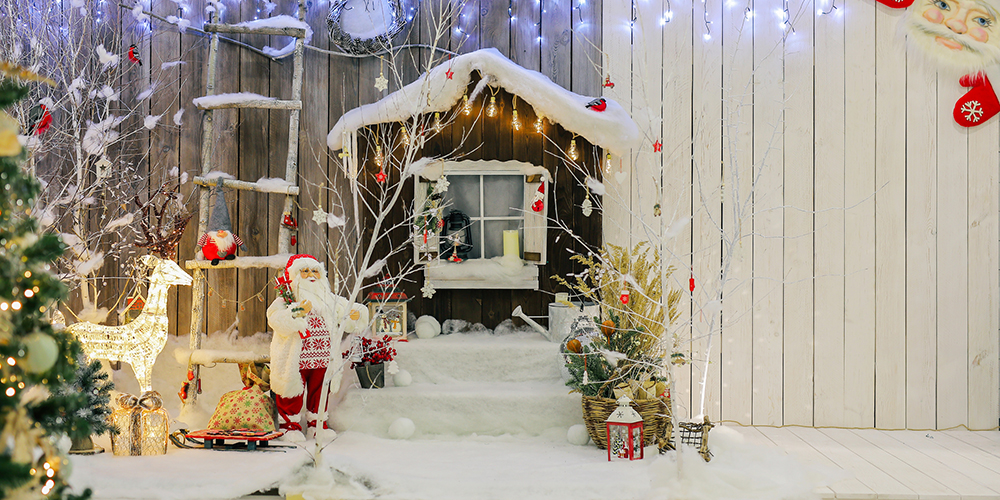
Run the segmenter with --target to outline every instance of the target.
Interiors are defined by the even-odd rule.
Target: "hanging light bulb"
[[[520,130],[521,126],[521,124],[519,120],[517,111],[515,108],[512,113],[512,124],[513,128],[515,131]]]
[[[612,157],[611,153],[607,153],[606,155],[605,166],[605,173],[607,174],[611,174],[613,170],[612,161]]]
[[[404,124],[401,128],[402,137],[401,138],[403,144],[408,146],[410,143],[410,136],[407,128]]]
[[[534,123],[534,129],[536,133],[542,133],[543,131],[543,122],[544,118],[543,116],[539,114],[536,119]]]
[[[434,123],[433,127],[436,132],[441,132],[443,128],[439,112],[435,112],[434,117]]]
[[[467,116],[471,114],[472,110],[471,102],[470,102],[467,94],[463,95],[463,100],[462,113]]]
[[[567,154],[570,160],[576,161],[579,156],[577,148],[575,139],[572,139],[569,149],[567,152]]]
[[[496,116],[498,110],[495,99],[495,95],[490,97],[490,102],[487,108],[487,116],[492,118]]]
[[[376,150],[374,160],[375,165],[381,169],[384,160],[381,145],[377,143]]]

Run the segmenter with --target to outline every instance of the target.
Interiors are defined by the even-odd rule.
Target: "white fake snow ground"
[[[306,498],[376,498],[410,500],[529,499],[557,500],[671,498],[734,499],[816,499],[815,488],[840,479],[840,473],[804,463],[774,451],[756,448],[744,443],[737,430],[720,426],[710,433],[714,459],[706,465],[692,452],[684,454],[685,480],[677,481],[675,455],[656,455],[654,446],[646,448],[646,459],[640,462],[607,462],[606,453],[592,445],[576,446],[566,441],[566,429],[553,428],[539,436],[444,436],[394,440],[346,431],[322,453],[328,474],[322,479],[311,478],[317,496],[306,492]],[[76,488],[93,487],[95,498],[192,499],[236,498],[277,487],[283,495],[304,490],[300,483],[310,470],[303,466],[312,461],[306,448],[267,452],[236,452],[178,449],[171,444],[165,457],[116,457],[110,454],[110,440],[104,435],[95,441],[109,451],[97,456],[73,456],[70,483]],[[186,348],[186,338],[171,338],[154,368],[154,387],[161,392],[172,417],[178,416],[179,398],[174,394],[187,368],[175,359],[174,351]],[[222,393],[242,387],[234,364],[205,369],[202,400],[211,409]],[[266,348],[267,336],[258,334],[234,346],[222,333],[210,336],[205,348]],[[114,373],[116,384],[123,391],[135,393],[138,387],[129,367]],[[312,441],[305,443],[313,451]]]

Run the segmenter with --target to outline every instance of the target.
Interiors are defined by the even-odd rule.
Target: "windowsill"
[[[538,289],[538,266],[518,259],[511,261],[506,261],[500,257],[490,259],[470,259],[456,263],[443,260],[437,260],[428,264],[425,269],[425,278],[435,289]]]

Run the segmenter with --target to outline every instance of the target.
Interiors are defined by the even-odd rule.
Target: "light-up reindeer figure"
[[[127,362],[133,368],[142,392],[151,391],[151,374],[156,358],[165,345],[168,333],[167,296],[170,285],[190,286],[194,279],[174,262],[176,247],[191,216],[186,214],[177,192],[179,185],[169,189],[165,183],[144,203],[134,200],[141,210],[140,227],[146,240],[136,244],[157,254],[142,256],[141,261],[151,271],[146,303],[141,313],[132,321],[122,326],[108,326],[85,322],[79,322],[68,326],[67,330],[79,339],[88,358]],[[155,227],[150,228],[150,219],[155,221]]]
[[[92,359],[105,359],[111,361],[122,361],[128,363],[133,369],[143,392],[151,390],[151,373],[154,362],[166,343],[168,333],[167,300],[167,293],[171,285],[191,286],[193,278],[185,272],[172,260],[162,259],[153,255],[146,255],[142,257],[143,264],[153,269],[149,279],[148,295],[145,306],[137,318],[127,324],[120,326],[108,326],[85,322],[79,322],[68,326],[67,330],[74,334],[80,341],[86,354]]]

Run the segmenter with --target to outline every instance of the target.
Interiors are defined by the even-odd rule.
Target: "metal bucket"
[[[562,342],[570,333],[570,328],[573,322],[576,318],[581,316],[594,317],[600,317],[600,306],[596,303],[591,302],[571,301],[575,305],[572,308],[565,304],[553,302],[549,304],[548,312],[549,320],[549,325],[547,337],[549,341],[556,342]]]

